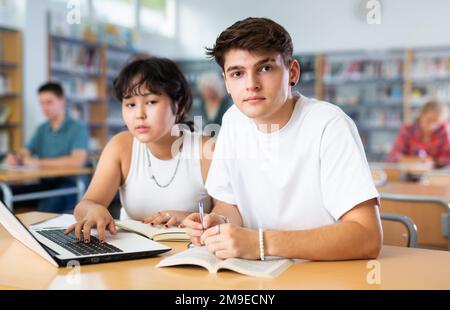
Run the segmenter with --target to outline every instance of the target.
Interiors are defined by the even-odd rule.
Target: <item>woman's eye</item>
[[[125,105],[127,108],[132,108],[136,105],[133,103],[129,103]]]
[[[157,103],[157,101],[156,101],[152,100],[154,101],[148,101],[147,104],[149,105],[153,105]]]

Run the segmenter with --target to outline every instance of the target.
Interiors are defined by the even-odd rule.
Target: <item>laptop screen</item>
[[[0,222],[5,228],[13,237],[45,259],[58,268],[58,263],[54,260],[46,248],[41,245],[36,238],[32,235],[28,229],[6,205],[0,200]]]

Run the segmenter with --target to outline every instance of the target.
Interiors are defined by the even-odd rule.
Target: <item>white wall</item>
[[[25,13],[24,31],[23,35],[24,53],[23,57],[24,61],[23,75],[24,79],[24,143],[28,142],[38,125],[44,120],[37,97],[37,88],[48,79],[48,56],[47,52],[48,46],[47,41],[47,21],[46,17],[47,11],[47,0],[26,0],[27,2]]]
[[[220,32],[237,20],[250,16],[271,18],[282,24],[292,35],[296,52],[314,52],[365,49],[376,49],[433,46],[450,46],[450,19],[447,15],[450,11],[450,0],[380,0],[382,5],[382,19],[380,25],[367,25],[363,0],[199,0],[178,0],[178,35],[167,45],[158,39],[141,42],[140,46],[155,54],[161,54],[170,57],[186,59],[204,58],[204,46],[211,46]]]
[[[182,51],[180,45],[179,35],[181,31],[180,28],[181,24],[177,22],[175,28],[175,36],[172,38],[166,37],[162,35],[154,33],[149,33],[143,32],[139,27],[137,30],[137,41],[136,45],[138,50],[146,52],[152,55],[163,57],[173,58],[177,58]],[[179,15],[180,17],[179,5],[177,4],[175,10],[175,14],[177,20]]]
[[[23,25],[24,19],[25,4],[26,0],[2,0],[0,3],[0,26],[17,29],[22,29]]]

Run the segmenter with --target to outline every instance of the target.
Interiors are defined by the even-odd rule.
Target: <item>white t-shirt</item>
[[[254,122],[233,106],[224,114],[222,126],[217,142],[213,159],[206,184],[206,189],[211,196],[221,201],[238,206],[245,226],[254,229],[260,228],[275,230],[298,230],[314,228],[335,223],[348,211],[361,202],[378,197],[360,138],[354,122],[338,107],[329,103],[307,98],[296,93],[297,101],[291,118],[283,128],[268,134],[259,131]]]

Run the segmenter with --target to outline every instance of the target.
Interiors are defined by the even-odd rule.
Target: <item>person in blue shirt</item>
[[[27,145],[17,154],[9,154],[5,161],[9,165],[23,165],[33,167],[45,168],[50,167],[82,167],[86,165],[88,154],[88,142],[89,138],[87,126],[80,121],[72,119],[65,112],[66,102],[63,89],[60,84],[54,82],[50,82],[41,86],[38,90],[39,101],[43,113],[48,120],[40,125]],[[76,195],[47,198],[38,202],[38,210],[45,212],[71,213],[77,202]],[[40,188],[56,189],[75,186],[73,178],[59,178],[42,181]]]

